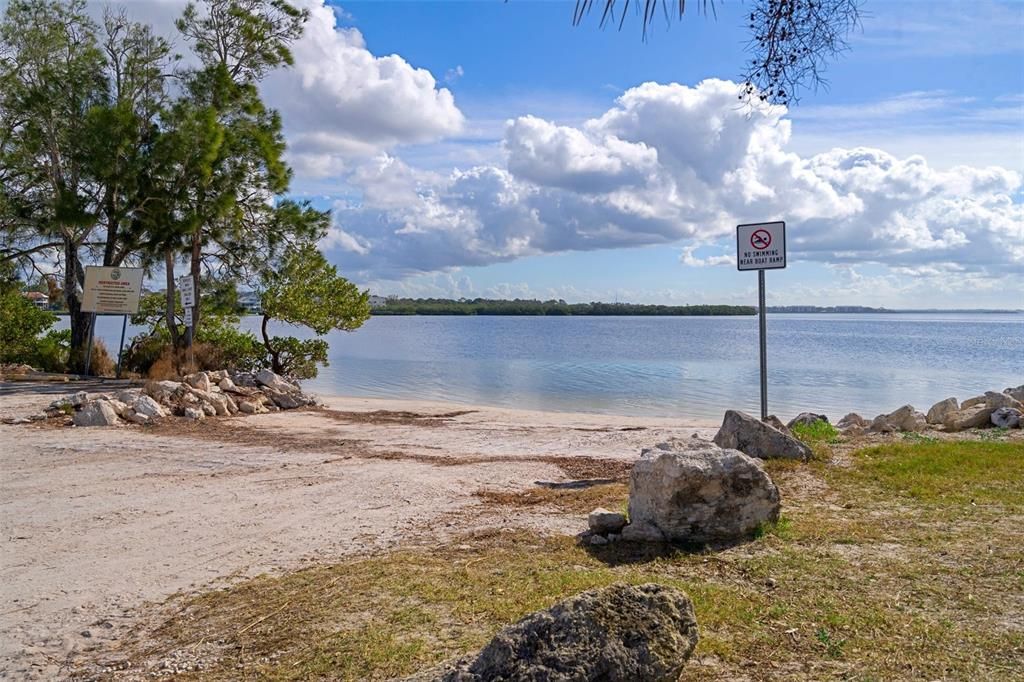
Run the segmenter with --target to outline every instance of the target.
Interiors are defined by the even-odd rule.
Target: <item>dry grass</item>
[[[474,494],[486,503],[501,506],[524,507],[545,507],[568,513],[580,514],[587,513],[598,507],[603,507],[613,510],[624,508],[628,493],[627,484],[620,482],[598,482],[574,488],[545,486],[516,491],[480,490]],[[607,479],[598,479],[598,481],[607,481]]]
[[[513,532],[477,534],[445,547],[407,551],[245,581],[228,589],[175,598],[155,612],[156,627],[140,629],[124,647],[136,671],[172,658],[201,667],[181,679],[312,679],[377,680],[402,675],[479,647],[501,626],[578,591],[617,582],[659,582],[685,589],[694,600],[702,637],[684,680],[960,679],[973,680],[1020,679],[1024,664],[1024,554],[1021,543],[1024,442],[1009,443],[906,443],[855,452],[848,467],[816,463],[809,466],[771,465],[785,501],[784,517],[756,541],[719,552],[641,551],[619,543],[597,551],[566,537],[547,538]],[[539,490],[511,496],[482,493],[488,504],[544,505],[576,514],[598,501],[622,500],[621,483],[570,490]]]

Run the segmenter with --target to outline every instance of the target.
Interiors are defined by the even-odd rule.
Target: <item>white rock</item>
[[[951,397],[934,404],[928,411],[926,417],[927,424],[943,424],[947,415],[960,409],[956,397]]]
[[[218,386],[222,391],[229,392],[233,392],[237,391],[237,387],[230,377],[225,377],[218,382]]]
[[[192,407],[186,407],[184,410],[184,416],[188,419],[194,420],[198,421],[204,419],[205,415],[203,411]]]
[[[210,380],[208,374],[205,372],[196,372],[185,377],[185,383],[192,387],[205,392],[209,392],[210,388]]]
[[[129,421],[136,424],[144,424],[149,423],[150,419],[147,415],[137,412],[133,409],[129,409],[127,415],[124,417]]]
[[[208,402],[201,402],[201,408],[203,412],[206,416],[216,416],[217,412],[216,408]]]
[[[991,415],[995,411],[984,404],[976,404],[971,407],[947,414],[943,424],[947,431],[956,431],[987,426],[991,423]]]
[[[258,410],[256,403],[247,400],[239,401],[238,410],[243,413],[248,414],[256,414]]]
[[[119,424],[119,417],[115,409],[108,401],[100,400],[96,400],[87,404],[74,415],[73,422],[76,426],[84,427],[99,426],[111,426]]]
[[[161,404],[167,404],[177,395],[183,391],[183,384],[173,381],[148,381],[144,387],[143,392]]]
[[[634,526],[653,526],[662,532],[668,540],[700,543],[733,541],[751,536],[761,524],[777,520],[781,506],[779,491],[759,462],[737,450],[721,448],[709,442],[689,439],[675,439],[643,451],[633,467],[630,480],[629,509],[630,525],[623,530],[623,540],[639,531],[629,531]]]
[[[255,375],[255,381],[259,384],[283,392],[294,392],[299,390],[298,387],[286,381],[285,379],[268,369],[262,369]]]
[[[166,413],[160,404],[148,395],[139,395],[132,404],[132,409],[137,413],[144,416],[149,419],[166,417]]]
[[[84,406],[89,402],[89,398],[87,392],[83,391],[79,391],[72,395],[69,401],[72,406],[76,408],[80,408]]]

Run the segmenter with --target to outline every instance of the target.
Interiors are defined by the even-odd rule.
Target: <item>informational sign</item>
[[[195,288],[193,278],[190,274],[179,278],[178,283],[182,305],[187,308],[195,306]]]
[[[779,269],[786,267],[786,249],[785,222],[773,222],[741,225],[737,226],[737,267],[739,271],[754,270]]]
[[[85,269],[85,282],[83,291],[82,310],[99,314],[118,314],[125,315],[137,313],[142,288],[143,268],[102,267],[88,266]]]
[[[186,327],[193,327],[193,307],[186,307],[184,310],[184,323]]]

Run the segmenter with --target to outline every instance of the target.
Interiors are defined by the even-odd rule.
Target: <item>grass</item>
[[[806,443],[811,444],[822,442],[833,443],[837,443],[840,434],[838,430],[828,422],[820,419],[810,423],[800,423],[794,424],[791,430],[794,436]]]
[[[1020,538],[1024,492],[1024,442],[1010,443],[966,442],[897,442],[856,452],[851,466],[785,466],[771,471],[783,494],[785,512],[778,522],[764,527],[757,540],[722,552],[639,551],[619,543],[595,550],[567,537],[543,537],[527,532],[490,532],[467,536],[448,546],[394,553],[242,582],[227,589],[179,597],[161,608],[157,627],[140,629],[122,648],[133,660],[132,671],[182,652],[202,666],[180,679],[379,680],[404,675],[480,647],[503,625],[582,590],[614,583],[658,582],[684,589],[694,601],[702,638],[683,680],[753,679],[757,680],[1010,679],[1024,670],[1024,559]],[[537,499],[489,499],[488,504],[543,505],[577,514],[597,499],[613,510],[623,502],[623,485],[537,493]]]

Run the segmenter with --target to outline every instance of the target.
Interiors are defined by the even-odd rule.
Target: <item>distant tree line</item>
[[[598,302],[569,304],[562,300],[552,300],[544,301],[529,299],[506,300],[477,298],[472,300],[391,298],[384,305],[374,306],[373,315],[471,315],[592,316],[701,316],[724,315],[755,315],[756,309],[751,306],[714,305],[690,305],[676,306],[623,303],[608,303]]]

